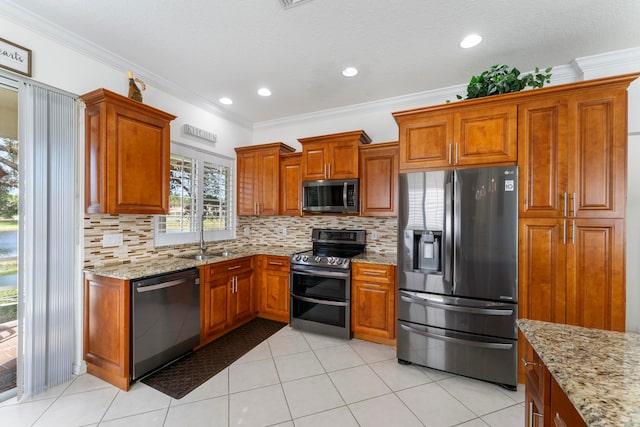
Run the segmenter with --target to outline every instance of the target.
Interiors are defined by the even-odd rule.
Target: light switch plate
[[[371,237],[374,241],[378,239],[378,232],[375,230],[374,229],[371,233]]]
[[[246,226],[245,226],[243,230],[245,236],[249,236],[250,234],[250,227]]]

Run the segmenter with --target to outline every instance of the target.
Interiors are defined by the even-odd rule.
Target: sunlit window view
[[[168,235],[175,235],[192,233],[195,241],[202,225],[205,232],[230,232],[232,225],[232,216],[230,194],[232,179],[232,169],[229,164],[225,164],[173,153],[170,159],[170,180],[169,215],[158,217],[158,233]],[[215,160],[213,156],[207,158]]]
[[[17,272],[18,260],[17,256],[18,232],[18,151],[17,128],[17,93],[4,89],[0,89],[0,153],[0,394],[16,387],[17,331],[18,333],[17,314],[18,303]]]

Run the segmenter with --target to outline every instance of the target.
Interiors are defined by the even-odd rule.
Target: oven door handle
[[[349,278],[351,273],[345,272],[336,272],[319,270],[315,269],[311,270],[303,270],[291,269],[291,274],[297,274],[309,276],[325,277],[334,278]]]
[[[303,301],[313,303],[335,306],[340,306],[344,307],[349,306],[349,302],[339,302],[319,299],[304,297],[293,294],[291,294],[292,298]]]

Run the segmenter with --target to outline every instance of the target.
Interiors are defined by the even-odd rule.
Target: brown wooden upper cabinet
[[[358,178],[359,166],[359,145],[368,144],[372,141],[363,130],[355,131],[321,136],[298,139],[302,146],[302,180],[347,179]]]
[[[360,147],[360,195],[361,201],[360,212],[361,216],[397,216],[398,197],[397,193],[398,181],[398,142],[365,145]]]
[[[99,213],[118,214],[167,214],[169,197],[170,123],[175,116],[104,89],[98,89],[80,97],[86,103],[85,120],[86,137],[85,144],[85,211],[89,214]]]
[[[626,191],[626,153],[627,87],[630,81],[616,82],[596,84],[581,83],[572,89],[555,95],[524,102],[519,105],[518,120],[520,177],[520,192],[521,202],[520,217],[624,218]]]
[[[290,153],[281,155],[280,160],[280,215],[295,216],[299,216],[302,214],[301,207],[302,198],[301,191],[301,171],[302,153]]]
[[[280,142],[258,145],[234,148],[237,154],[237,215],[278,215],[279,209],[280,163],[281,154],[293,152],[293,148]]]
[[[517,108],[515,104],[483,99],[482,103],[474,100],[393,113],[399,127],[400,161],[400,172],[436,168],[448,168],[460,166],[491,164],[514,164],[517,160]]]

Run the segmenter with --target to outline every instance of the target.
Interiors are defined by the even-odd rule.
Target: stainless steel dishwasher
[[[199,275],[197,267],[185,270],[143,278],[131,281],[131,380],[135,381],[166,365],[189,352],[200,343],[200,304]]]

